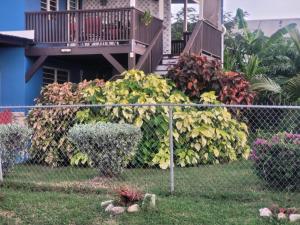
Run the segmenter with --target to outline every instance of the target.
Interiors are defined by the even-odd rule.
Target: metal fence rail
[[[218,194],[223,193],[237,194],[242,191],[253,192],[263,195],[273,192],[293,193],[294,197],[299,197],[300,183],[299,169],[300,161],[300,106],[254,106],[232,105],[168,104],[113,104],[111,105],[80,105],[14,106],[0,107],[0,124],[7,123],[18,124],[29,127],[32,131],[28,144],[25,149],[12,156],[13,165],[4,175],[3,185],[14,187],[28,187],[50,189],[67,189],[77,191],[90,191],[107,190],[126,185],[133,186],[145,191],[149,191],[157,193],[192,193],[205,194],[211,192]],[[115,176],[107,176],[100,174],[95,165],[100,162],[93,162],[94,156],[83,153],[69,138],[69,130],[77,124],[89,124],[98,121],[133,124],[140,127],[143,136],[138,147],[127,161],[122,173]],[[2,169],[7,165],[5,154],[11,150],[2,145],[1,149]],[[115,159],[111,158],[112,164]]]

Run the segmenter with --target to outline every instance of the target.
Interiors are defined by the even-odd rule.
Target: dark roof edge
[[[22,46],[26,47],[25,46],[33,44],[33,40],[31,39],[9,35],[3,34],[0,33],[0,44],[4,44],[16,46]]]

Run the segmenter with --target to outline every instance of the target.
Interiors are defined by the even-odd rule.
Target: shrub
[[[2,169],[3,175],[7,175],[7,174],[12,168],[16,162],[17,156],[18,156],[25,151],[28,144],[31,133],[31,130],[24,126],[22,126],[15,124],[9,124],[7,125],[0,125],[0,155],[2,163]]]
[[[192,99],[199,100],[201,95],[205,92],[218,89],[220,88],[217,78],[220,71],[221,67],[220,63],[216,60],[209,60],[207,57],[203,56],[185,54],[180,57],[178,63],[168,71],[168,77],[175,82],[177,88],[182,91],[186,94]]]
[[[168,77],[175,82],[177,88],[184,92],[186,94],[193,100],[198,102],[202,94],[209,91],[215,91],[220,101],[226,104],[253,104],[255,93],[250,90],[250,84],[240,73],[230,72],[224,72],[221,70],[220,61],[209,59],[205,56],[193,55],[195,54],[189,55],[187,54],[180,57],[178,64],[171,68],[168,72]]]
[[[69,137],[72,142],[77,145],[78,148],[85,153],[88,154],[89,158],[93,161],[94,166],[98,169],[101,175],[110,176],[118,175],[122,172],[123,168],[127,165],[129,160],[134,154],[141,138],[141,133],[140,129],[134,126],[126,124],[103,123],[99,122],[83,125],[75,125],[69,132]]]
[[[201,110],[191,107],[174,107],[174,125],[175,162],[182,167],[192,165],[200,164],[223,163],[239,159],[248,157],[250,149],[247,143],[247,126],[232,118],[231,114],[224,108],[218,107]],[[85,123],[96,121],[124,122],[129,124],[133,124],[141,128],[143,136],[139,149],[135,157],[131,162],[134,166],[157,165],[164,169],[168,168],[170,160],[169,151],[169,141],[168,108],[159,106],[155,107],[133,107],[128,106],[124,107],[109,107],[98,109],[92,108],[80,111],[76,114],[80,122]],[[113,82],[107,82],[104,87],[90,87],[84,90],[84,95],[90,103],[124,104],[131,103],[190,103],[189,98],[174,88],[174,84],[157,75],[146,75],[142,72],[133,70],[124,74],[124,79]],[[214,93],[210,92],[200,96],[201,102],[214,104],[218,102]]]
[[[62,165],[68,165],[73,156],[78,152],[68,140],[66,135],[68,131],[75,123],[74,119],[78,108],[68,108],[62,107],[60,108],[36,108],[30,111],[28,117],[28,122],[34,133],[32,140],[32,145],[30,151],[32,157],[32,161],[36,163],[44,163],[50,166],[54,167]],[[89,85],[95,85],[99,86],[103,85],[103,81],[99,80],[96,80],[92,82],[87,82],[85,81],[77,85],[70,83],[66,83],[62,84],[54,83],[47,86],[42,89],[40,97],[36,101],[37,105],[64,105],[84,103],[84,99],[81,91]]]
[[[242,75],[242,74],[234,72],[227,72],[223,73],[220,73],[218,80],[221,88],[220,89],[220,93],[219,91],[218,97],[220,101],[226,104],[244,104],[249,105],[253,104],[255,96],[254,92],[250,91],[250,84]]]
[[[254,163],[254,170],[257,175],[266,182],[269,187],[279,189],[300,189],[300,134],[281,133],[276,135],[269,139],[256,139],[253,145],[251,156]]]
[[[132,187],[127,186],[123,186],[119,188],[116,191],[117,196],[119,197],[119,201],[121,204],[126,206],[131,205],[140,201],[143,200],[144,194],[140,191]]]
[[[11,111],[9,110],[5,110],[2,112],[0,112],[0,124],[7,124],[11,123],[13,119],[13,115]]]
[[[218,107],[213,107],[200,110],[196,108],[191,107],[184,109],[175,109],[174,116],[174,122],[175,126],[173,131],[176,154],[175,159],[177,164],[183,167],[190,165],[205,164],[213,164],[226,163],[240,159],[247,159],[250,152],[250,148],[247,144],[247,140],[248,130],[246,124],[238,122],[231,114],[226,108]],[[162,147],[152,160],[163,168],[170,166],[169,165],[169,143],[166,141],[167,135],[165,132]],[[201,97],[201,103],[208,104],[219,104],[214,93],[214,92],[203,93]]]

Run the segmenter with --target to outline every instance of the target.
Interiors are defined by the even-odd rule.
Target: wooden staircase
[[[168,69],[173,66],[177,64],[179,57],[180,56],[164,55],[159,65],[157,66],[155,71],[153,72],[156,74],[163,75],[161,76],[166,76],[168,72]]]

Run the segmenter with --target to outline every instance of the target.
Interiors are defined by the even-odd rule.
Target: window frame
[[[44,69],[47,69],[54,70],[54,81],[53,83],[57,83],[58,71],[66,72],[67,74],[67,81],[65,82],[70,82],[70,70],[64,69],[58,67],[44,66],[42,68],[42,80],[44,80],[44,73]],[[42,86],[44,86],[48,85],[48,84],[44,84],[44,81],[42,82]],[[50,82],[49,85],[50,84],[51,84]]]
[[[41,11],[49,11],[47,12],[52,11],[59,11],[59,0],[56,0],[56,10],[51,10],[51,6],[50,1],[52,0],[44,0],[45,1],[46,3],[46,10],[41,7],[43,6],[39,7],[41,8]],[[41,4],[39,5],[42,5],[42,1],[44,1],[42,0],[40,0],[40,2]]]
[[[70,3],[71,0],[67,0],[67,10],[70,11],[79,10],[80,8],[79,0],[74,0],[72,1],[77,1],[75,2],[76,4],[76,8],[74,9],[69,8],[71,7],[71,1]]]

